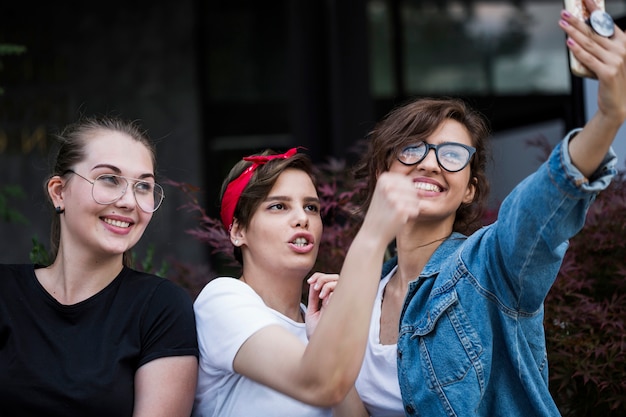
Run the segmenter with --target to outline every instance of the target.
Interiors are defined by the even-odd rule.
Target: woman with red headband
[[[301,304],[302,284],[315,262],[322,233],[319,199],[309,157],[293,149],[282,155],[267,151],[260,155],[245,158],[234,166],[222,187],[221,218],[233,244],[235,256],[242,265],[242,274],[238,279],[219,277],[208,283],[196,300],[195,306],[200,352],[200,372],[193,415],[197,417],[262,415],[311,417],[330,416],[332,407],[340,403],[353,386],[363,358],[371,313],[385,250],[395,233],[419,212],[417,193],[410,180],[389,173],[382,175],[363,224],[348,253],[338,281],[336,275],[314,274],[309,278],[308,309]]]

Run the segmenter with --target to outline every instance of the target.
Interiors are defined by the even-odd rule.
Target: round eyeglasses
[[[155,212],[160,206],[165,196],[163,188],[157,183],[122,176],[113,174],[101,174],[92,181],[72,170],[69,170],[65,173],[72,173],[92,184],[92,197],[96,203],[104,205],[111,204],[119,200],[126,192],[130,183],[133,183],[132,188],[135,200],[142,211],[149,213]]]
[[[437,145],[430,144],[422,141],[416,144],[411,145],[404,148],[398,153],[397,158],[402,164],[409,166],[416,165],[425,159],[430,149],[434,149],[438,164],[445,170],[449,172],[456,172],[460,171],[466,167],[476,150],[475,148],[470,146],[459,143],[451,142],[442,143]]]

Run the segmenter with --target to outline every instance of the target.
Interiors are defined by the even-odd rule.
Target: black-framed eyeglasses
[[[101,174],[92,181],[72,170],[67,170],[66,173],[72,173],[92,184],[92,197],[96,203],[104,205],[111,204],[119,200],[126,192],[130,183],[133,183],[132,188],[134,197],[137,204],[142,211],[149,213],[155,212],[160,206],[165,196],[163,188],[158,183],[112,174]]]
[[[476,151],[474,147],[459,143],[451,142],[442,143],[437,145],[430,144],[422,141],[418,143],[407,146],[400,151],[397,156],[398,161],[405,165],[410,166],[420,163],[427,155],[430,149],[434,149],[438,164],[445,170],[449,172],[458,172],[465,168]]]

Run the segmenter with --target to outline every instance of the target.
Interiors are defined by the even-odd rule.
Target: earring
[[[63,210],[60,206],[56,206],[55,209],[56,214],[59,214],[64,213],[64,208]]]
[[[234,244],[236,246],[240,245],[239,244],[239,240],[237,239],[235,239]]]

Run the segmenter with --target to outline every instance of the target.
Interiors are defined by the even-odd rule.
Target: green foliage
[[[18,55],[26,52],[26,47],[21,45],[9,44],[0,44],[0,56],[13,55]]]
[[[0,187],[0,221],[11,223],[28,224],[27,219],[18,211],[9,207],[9,199],[20,199],[25,197],[23,190],[18,185],[8,185]]]
[[[27,49],[25,46],[18,45],[12,44],[0,44],[0,57],[10,55],[19,55],[25,53]],[[0,70],[4,69],[3,68],[3,63],[0,58]],[[0,86],[0,95],[4,94],[4,89]]]
[[[135,252],[132,253],[132,263],[136,268],[145,272],[148,272],[161,277],[165,277],[169,269],[169,265],[167,261],[163,260],[161,262],[161,266],[157,269],[155,268],[154,261],[155,248],[154,244],[150,244],[147,249],[144,257],[139,263]]]
[[[157,270],[154,264],[155,246],[152,244],[147,247],[146,253],[143,259],[139,260],[138,261],[136,252],[132,252],[132,264],[139,270],[146,272],[148,272],[161,277],[166,277],[170,266],[167,261],[163,260]],[[45,245],[35,236],[32,239],[32,247],[29,256],[31,262],[35,264],[44,265],[50,265],[51,262],[50,255]]]
[[[44,244],[40,242],[36,235],[35,237],[32,238],[32,242],[33,246],[29,255],[30,261],[34,264],[49,266],[51,262],[49,253],[46,248]]]

